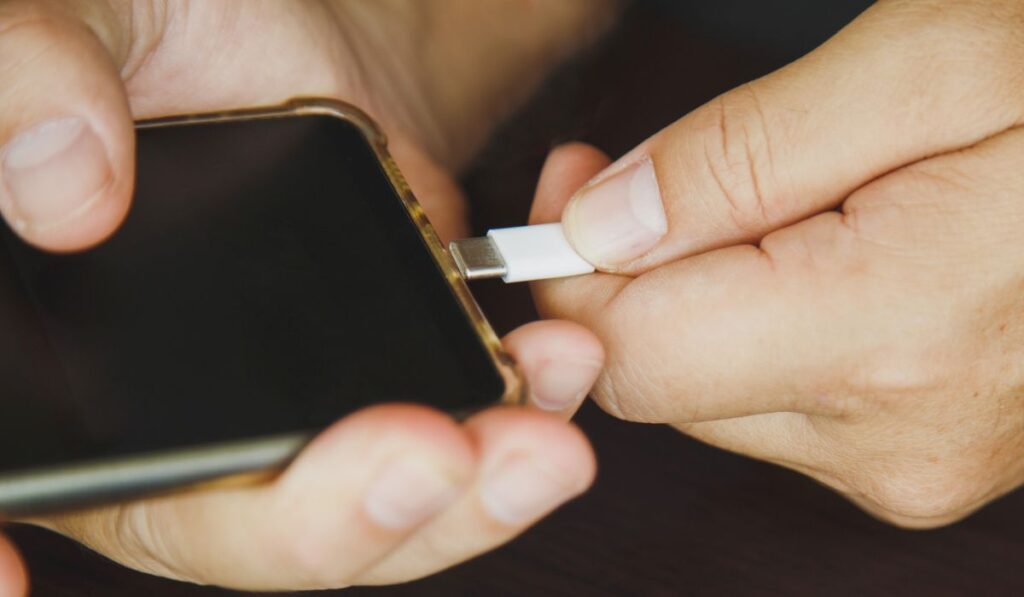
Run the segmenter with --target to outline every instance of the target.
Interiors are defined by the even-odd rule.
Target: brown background
[[[1012,494],[957,525],[930,532],[904,532],[874,521],[829,491],[796,474],[701,445],[665,427],[621,424],[588,404],[577,420],[595,443],[601,468],[595,488],[501,550],[427,579],[397,587],[348,590],[344,595],[837,595],[890,594],[955,595],[1024,594],[1024,492]],[[476,207],[474,222],[479,227],[522,224],[541,162],[552,144],[572,139],[588,140],[614,156],[723,90],[775,68],[822,40],[861,9],[859,1],[757,3],[731,0],[713,8],[664,2],[633,7],[610,37],[556,75],[544,91],[503,130],[464,179]],[[37,595],[186,596],[233,595],[239,593],[182,584],[132,573],[70,542],[40,530],[17,526],[10,531],[28,558]],[[482,303],[501,333],[534,316],[525,288],[486,283],[474,287]]]

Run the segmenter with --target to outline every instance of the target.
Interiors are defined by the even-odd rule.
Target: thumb
[[[1012,39],[997,10],[986,16],[977,3],[944,4],[942,10],[923,10],[914,2],[884,2],[874,6],[819,49],[783,69],[723,95],[648,139],[581,189],[562,215],[567,237],[582,256],[603,270],[637,273],[678,258],[729,245],[757,241],[767,233],[838,205],[852,190],[889,171],[931,155],[967,146],[1021,123],[1024,107],[1015,78],[1021,65],[991,57],[1011,55]]]
[[[42,248],[61,251],[81,249],[105,239],[123,219],[129,205],[134,165],[134,141],[132,120],[118,70],[106,46],[93,31],[116,31],[114,17],[101,12],[103,3],[68,3],[66,10],[60,3],[17,1],[0,6],[0,214],[25,240]]]

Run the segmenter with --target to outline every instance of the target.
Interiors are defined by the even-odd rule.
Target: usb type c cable
[[[529,281],[586,274],[594,272],[594,267],[575,252],[565,237],[561,223],[493,229],[484,237],[452,241],[449,245],[449,251],[463,277],[467,280],[473,280],[500,277],[506,283]]]

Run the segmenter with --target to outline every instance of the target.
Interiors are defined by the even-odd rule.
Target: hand
[[[929,527],[957,520],[1024,481],[1024,292],[1024,78],[1024,5],[1015,1],[881,1],[818,50],[771,75],[726,93],[647,140],[581,189],[560,217],[576,250],[608,273],[538,284],[535,293],[543,313],[581,322],[599,334],[609,355],[593,396],[608,412],[628,420],[669,423],[702,441],[799,470],[841,492],[871,513],[902,526]],[[572,145],[552,155],[549,167],[586,178],[606,165],[594,150]],[[557,220],[565,201],[540,193],[536,221]]]
[[[129,207],[134,171],[133,118],[278,103],[298,95],[342,98],[369,111],[389,134],[391,149],[442,237],[465,233],[463,200],[449,172],[481,142],[488,128],[543,76],[544,68],[587,39],[575,31],[596,32],[609,15],[586,1],[529,7],[517,2],[442,4],[383,2],[130,1],[90,2],[16,0],[0,3],[0,213],[27,241],[47,249],[70,252],[100,242],[118,226]],[[299,589],[399,582],[429,574],[501,544],[589,485],[595,470],[591,449],[578,431],[558,417],[530,410],[495,408],[461,424],[423,407],[396,405],[373,408],[343,420],[317,438],[276,482],[260,487],[214,491],[146,501],[38,521],[134,568],[179,579],[251,589]],[[540,322],[519,329],[505,340],[543,403],[574,402],[587,392],[602,361],[601,349],[590,332],[568,322]],[[10,545],[0,542],[0,596],[24,591],[24,574]]]

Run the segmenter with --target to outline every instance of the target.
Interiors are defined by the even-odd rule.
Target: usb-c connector
[[[464,279],[470,280],[500,277],[507,283],[563,277],[592,273],[595,268],[577,254],[566,239],[560,223],[547,224],[489,230],[486,237],[474,238],[452,241],[449,245],[449,250]]]

